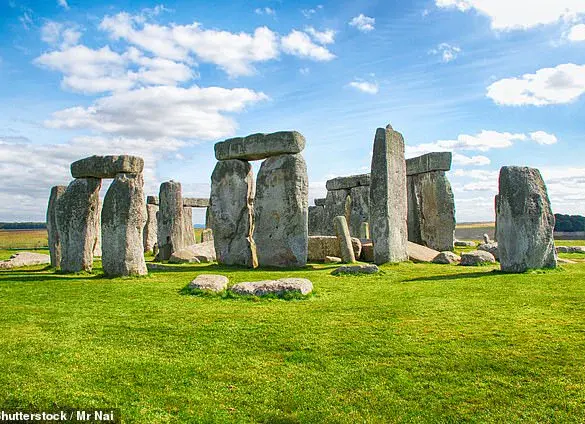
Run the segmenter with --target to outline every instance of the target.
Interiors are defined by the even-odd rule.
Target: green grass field
[[[168,266],[143,278],[103,279],[98,260],[93,274],[63,275],[41,266],[0,272],[0,399],[2,408],[120,408],[125,423],[173,423],[177,422],[232,423],[429,423],[490,422],[585,423],[585,263],[566,265],[556,270],[513,275],[501,274],[492,266],[474,268],[406,263],[382,267],[382,275],[331,277],[333,266],[313,264],[302,270],[261,271],[210,264]],[[222,273],[233,283],[291,276],[308,278],[314,283],[315,294],[304,300],[256,300],[184,295],[182,290],[199,273]],[[585,262],[585,255],[560,255]],[[0,251],[2,259],[14,252]]]

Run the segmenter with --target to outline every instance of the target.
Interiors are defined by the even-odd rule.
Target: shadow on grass
[[[486,270],[485,272],[481,272],[463,273],[443,275],[429,276],[418,277],[410,279],[404,280],[402,281],[404,282],[435,281],[444,281],[464,279],[468,279],[490,277],[502,276],[507,275],[499,270]]]
[[[336,268],[340,265],[338,264],[309,264],[304,267],[296,268],[263,267],[253,268],[236,265],[221,265],[216,263],[202,264],[185,264],[181,265],[162,263],[149,263],[148,268],[149,273],[166,272],[185,272],[214,271],[224,273],[238,273],[243,271],[250,272],[281,272],[279,273],[289,272],[325,271]]]

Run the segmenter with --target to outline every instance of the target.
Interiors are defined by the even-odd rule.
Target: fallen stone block
[[[279,296],[281,296],[287,293],[299,293],[303,295],[306,295],[312,292],[313,288],[312,282],[310,280],[302,278],[285,278],[277,280],[267,280],[255,282],[244,282],[236,284],[229,289],[232,292],[241,295],[246,295],[261,296],[273,294]]]
[[[21,252],[11,255],[10,259],[4,261],[0,261],[0,269],[10,269],[18,267],[38,265],[49,264],[51,263],[51,259],[50,255],[28,252]]]
[[[440,252],[429,248],[409,241],[407,244],[407,249],[408,255],[410,260],[414,262],[432,262],[433,260]]]

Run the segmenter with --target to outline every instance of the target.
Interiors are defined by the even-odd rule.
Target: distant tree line
[[[576,232],[585,231],[585,217],[578,215],[573,215],[555,214],[556,221],[554,231],[563,232]]]
[[[46,229],[46,223],[42,222],[0,222],[0,229],[5,230],[14,230],[35,229]]]

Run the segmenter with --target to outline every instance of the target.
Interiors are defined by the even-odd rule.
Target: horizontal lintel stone
[[[269,134],[258,133],[243,137],[232,138],[215,144],[214,148],[215,152],[215,156],[217,160],[229,160],[233,159],[248,160],[259,160],[283,154],[295,154],[301,152],[305,147],[306,142],[304,136],[296,131],[282,131]]]
[[[363,186],[370,186],[370,174],[360,174],[356,175],[335,178],[327,181],[326,186],[327,190],[332,190],[349,189],[354,187]]]
[[[144,161],[141,157],[126,155],[116,155],[100,156],[95,155],[71,163],[71,173],[74,178],[115,178],[117,174],[125,173],[130,174],[137,174],[142,173],[144,166]]]

